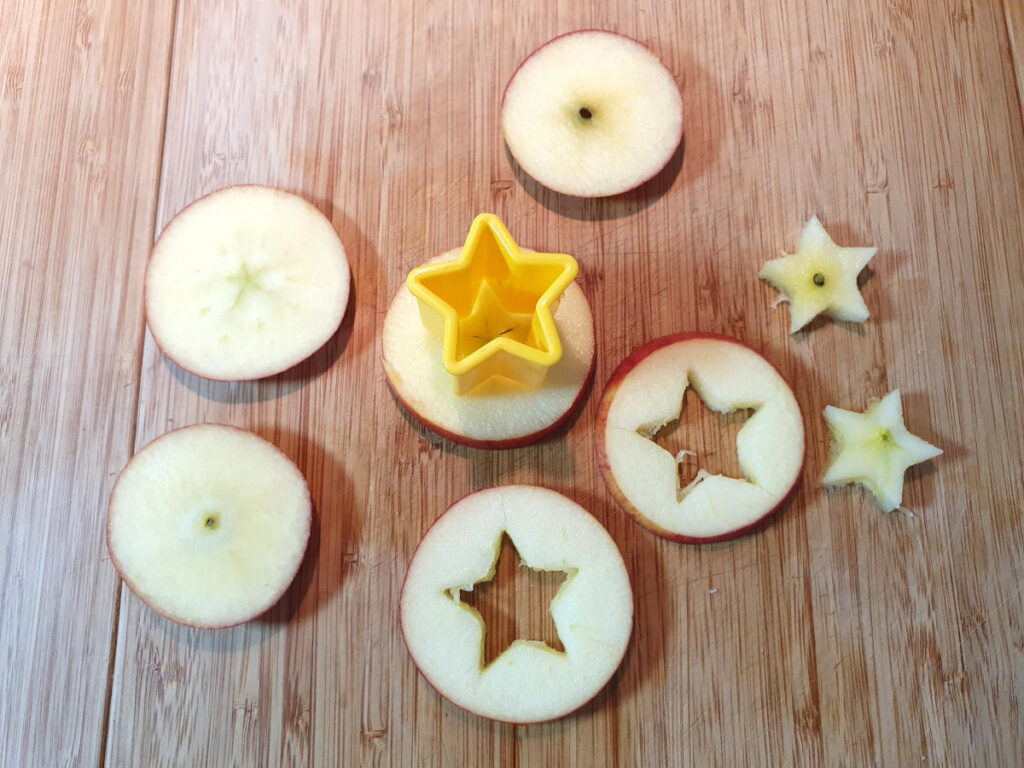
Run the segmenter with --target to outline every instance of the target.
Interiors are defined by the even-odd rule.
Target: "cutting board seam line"
[[[1024,63],[1021,59],[1022,53],[1017,49],[1010,9],[1010,0],[1003,0],[1003,14],[1004,28],[1007,40],[1012,69],[1011,73],[1017,97],[1017,104],[1022,124],[1024,124],[1024,92],[1022,92],[1022,83],[1018,73],[1024,73]],[[1024,34],[1024,30],[1018,30],[1019,34]]]
[[[165,163],[165,148],[167,129],[167,122],[174,58],[179,28],[179,0],[173,0],[170,15],[172,28],[169,38],[165,69],[165,90],[158,148],[157,152],[158,164],[154,178],[154,194],[151,213],[151,230],[149,240],[150,245],[155,241]],[[123,582],[119,574],[115,590],[115,602],[108,657],[108,672],[106,679],[102,727],[98,757],[101,768],[108,764],[109,737],[113,712],[113,690],[118,658],[122,601],[123,597]],[[140,325],[136,344],[135,377],[135,405],[132,411],[133,415],[128,432],[128,442],[132,456],[134,454],[138,432],[139,414],[141,399],[141,384],[146,331],[145,312],[143,307],[143,321]]]

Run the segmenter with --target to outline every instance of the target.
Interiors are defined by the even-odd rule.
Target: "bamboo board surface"
[[[1012,0],[782,3],[474,3],[180,2],[175,5],[0,0],[0,588],[0,766],[75,765],[1018,765],[1024,758],[1024,580],[1022,392],[1024,307],[1018,296],[1024,264],[1024,15]],[[429,523],[471,490],[519,481],[561,490],[596,515],[622,549],[635,593],[635,634],[622,666],[607,688],[578,713],[551,724],[517,727],[481,720],[442,700],[416,672],[398,632],[397,597],[409,558]],[[378,359],[382,316],[410,268],[462,242],[474,214],[495,211],[522,245],[574,254],[599,327],[596,382],[571,428],[535,446],[496,453],[460,448],[418,428],[389,395]],[[692,328],[734,335],[764,353],[794,385],[808,432],[806,477],[794,501],[763,530],[730,543],[695,548],[657,540],[613,504],[593,454],[597,401],[610,372],[634,347],[663,334]],[[129,455],[169,429],[205,421],[254,429],[294,459],[308,478],[317,514],[307,559],[284,599],[261,619],[226,631],[200,631],[174,625],[151,612],[116,578],[103,539],[106,497]],[[354,269],[353,303],[338,335],[297,369],[254,384],[198,380],[165,359],[144,329],[141,282],[151,241],[176,212],[203,193],[240,182],[271,183],[307,197],[332,220]],[[506,81],[527,53],[558,33],[585,27],[610,28],[649,43],[683,86],[686,146],[664,174],[634,193],[598,202],[570,200],[541,188],[512,165],[501,138],[498,107]],[[898,386],[910,430],[946,449],[938,460],[909,471],[904,503],[915,515],[881,514],[863,490],[817,487],[828,456],[825,404],[854,409]],[[787,311],[756,276],[760,263],[795,244],[800,225],[816,213],[840,244],[879,246],[862,291],[873,317],[862,327],[826,322],[789,337]],[[502,566],[489,615],[506,639],[541,626],[549,588]]]

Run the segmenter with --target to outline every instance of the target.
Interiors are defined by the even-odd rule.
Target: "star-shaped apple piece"
[[[788,254],[764,264],[759,275],[782,293],[781,301],[790,302],[791,324],[790,332],[794,334],[821,313],[839,320],[862,323],[869,317],[869,311],[857,287],[857,277],[878,250],[872,247],[838,247],[815,216],[804,226],[796,254]]]
[[[523,563],[508,533],[502,535],[495,552],[495,560],[489,575],[469,588],[456,584],[446,590],[453,600],[475,611],[484,627],[480,666],[484,669],[516,642],[534,643],[557,652],[565,652],[549,607],[557,600],[559,590],[566,587],[574,570],[544,571],[530,568]]]
[[[870,490],[885,511],[897,510],[902,502],[904,474],[908,468],[940,455],[942,450],[911,434],[904,425],[899,389],[870,404],[865,412],[860,413],[829,406],[825,407],[824,416],[834,442],[832,460],[822,480],[822,484],[834,485],[852,483],[860,483]]]
[[[443,366],[454,378],[457,393],[464,394],[491,377],[501,376],[531,388],[541,385],[549,369],[561,359],[562,347],[553,317],[558,301],[578,273],[578,264],[568,255],[521,251],[502,222],[494,214],[481,214],[473,221],[459,260],[425,265],[409,273],[407,287],[419,302],[421,322],[443,339]]]

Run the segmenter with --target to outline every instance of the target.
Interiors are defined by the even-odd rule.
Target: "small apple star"
[[[779,301],[789,301],[791,316],[791,333],[795,333],[820,314],[824,313],[836,319],[853,322],[864,322],[870,315],[857,287],[857,277],[878,250],[872,247],[845,248],[836,245],[815,216],[803,228],[797,252],[765,263],[759,275],[783,294]]]
[[[881,507],[886,511],[896,510],[901,506],[905,471],[910,467],[940,455],[942,450],[911,434],[904,425],[899,390],[894,390],[881,399],[873,402],[864,413],[853,412],[830,406],[825,407],[824,415],[834,442],[832,460],[822,479],[822,484],[833,485],[860,483],[873,493]]]

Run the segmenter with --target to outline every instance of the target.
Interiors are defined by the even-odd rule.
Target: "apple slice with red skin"
[[[304,199],[278,189],[255,185],[223,188],[192,203],[178,213],[164,229],[153,248],[145,276],[145,306],[147,323],[155,341],[169,359],[196,375],[215,380],[250,380],[268,377],[296,365],[321,347],[339,328],[349,299],[350,275],[345,249],[332,225],[322,213]]]
[[[107,542],[112,562],[131,590],[156,612],[176,622],[199,628],[222,628],[250,620],[277,603],[293,580],[305,553],[311,528],[312,506],[306,480],[292,461],[275,446],[250,432],[218,423],[184,427],[161,435],[133,456],[120,474],[110,497],[107,522]]]
[[[612,374],[599,406],[596,442],[598,464],[612,494],[639,522],[665,538],[688,543],[709,543],[734,538],[752,530],[783,506],[797,487],[802,472],[804,456],[804,432],[801,412],[790,387],[771,364],[749,347],[730,337],[696,332],[666,336],[646,344],[627,357]],[[711,410],[724,413],[751,408],[755,411],[737,433],[738,460],[745,479],[706,474],[703,469],[689,486],[679,489],[677,459],[650,439],[662,426],[679,418],[686,386],[692,386]],[[690,446],[700,460],[700,446]]]
[[[681,94],[672,74],[646,46],[622,34],[591,28],[564,34],[541,46],[523,61],[508,83],[502,99],[502,126],[508,148],[524,171],[545,186],[563,194],[582,197],[605,197],[629,191],[657,175],[669,162],[681,142],[683,122]]]
[[[585,704],[604,687],[622,661],[631,635],[633,603],[628,576],[618,548],[603,527],[584,509],[559,493],[539,487],[513,485],[478,491],[453,504],[427,531],[412,558],[399,601],[401,626],[409,652],[421,673],[437,691],[461,708],[481,716],[511,723],[541,722],[566,715]],[[518,639],[487,666],[483,666],[485,626],[478,612],[460,600],[461,593],[493,577],[502,538],[507,533],[525,565],[543,571],[563,571],[568,575],[549,607],[564,653],[535,640]]]
[[[417,301],[404,286],[398,291],[386,313],[382,335],[382,363],[390,389],[406,410],[429,429],[455,442],[475,448],[494,449],[515,448],[538,441],[558,430],[567,422],[584,398],[593,373],[595,354],[595,335],[593,318],[586,296],[575,281],[566,289],[553,315],[562,346],[562,357],[549,371],[540,387],[531,389],[499,377],[484,382],[465,395],[456,394],[454,382],[442,363],[442,340],[423,326]],[[457,259],[462,250],[455,249],[433,259],[431,263]]]

